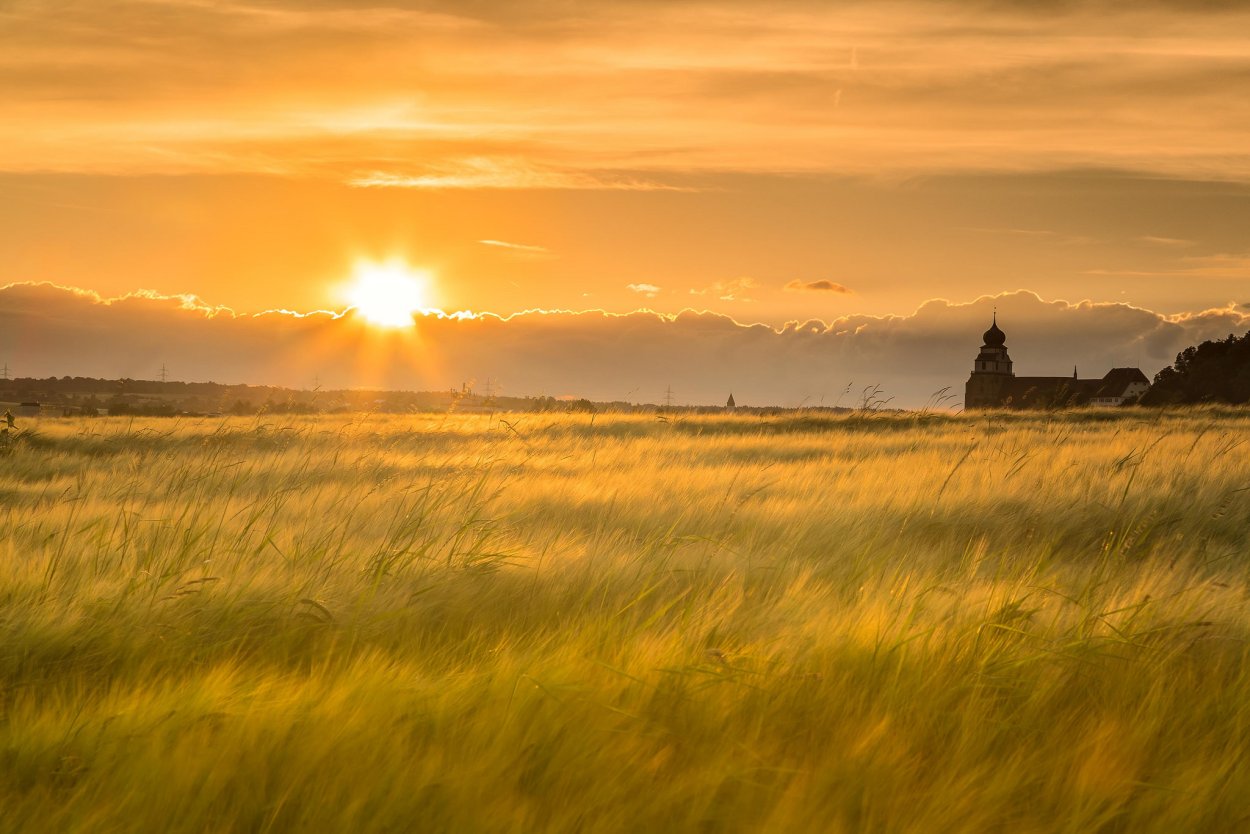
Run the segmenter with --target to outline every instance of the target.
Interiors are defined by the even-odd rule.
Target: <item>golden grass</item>
[[[669,831],[1112,832],[1242,831],[1250,824],[1250,680],[1247,676],[1250,501],[1250,413],[1215,410],[1177,413],[815,418],[580,416],[295,418],[212,421],[45,421],[0,459],[0,831]]]

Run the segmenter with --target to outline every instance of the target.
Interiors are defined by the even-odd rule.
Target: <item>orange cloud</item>
[[[724,281],[718,281],[705,288],[689,290],[692,295],[706,295],[720,301],[735,301],[748,302],[755,301],[750,296],[753,291],[759,287],[758,282],[748,276]]]
[[[329,177],[369,187],[646,189],[682,187],[689,172],[847,173],[894,176],[941,171],[1029,171],[1099,167],[1201,179],[1250,180],[1250,155],[1244,139],[1250,104],[1243,87],[1250,46],[1250,10],[1240,3],[1086,2],[1039,4],[913,0],[888,4],[693,0],[607,4],[405,2],[373,7],[344,2],[204,3],[103,0],[75,5],[71,16],[57,3],[10,4],[3,14],[5,48],[0,56],[0,95],[6,106],[0,133],[4,170],[118,173],[255,173]]]
[[[830,292],[842,294],[849,294],[853,291],[841,284],[827,280],[820,280],[808,282],[803,282],[796,279],[789,282],[785,285],[784,289],[788,291],[801,292],[811,291],[822,292]]]
[[[550,250],[541,246],[515,243],[491,239],[484,239],[477,242],[483,245],[531,255],[545,255],[550,254]]]
[[[1088,274],[1096,275],[1181,277],[1250,280],[1250,254],[1219,254],[1179,258],[1171,269],[1147,270],[1115,270],[1097,269],[1089,270]]]

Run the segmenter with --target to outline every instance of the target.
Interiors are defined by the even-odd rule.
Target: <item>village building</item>
[[[995,315],[990,329],[983,334],[983,343],[965,388],[965,409],[1003,408],[1047,408],[1073,406],[1117,406],[1136,401],[1150,386],[1149,380],[1139,368],[1114,368],[1101,379],[1079,379],[1075,367],[1071,377],[1022,377],[1014,374],[1012,361],[1005,345],[1006,335],[998,328]]]

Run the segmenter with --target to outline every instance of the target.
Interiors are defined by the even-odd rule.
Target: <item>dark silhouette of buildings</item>
[[[965,409],[1001,408],[1047,408],[1082,405],[1097,406],[1117,406],[1136,401],[1151,386],[1148,379],[1139,368],[1114,368],[1101,379],[1079,379],[1074,368],[1072,377],[1021,377],[1014,374],[1012,361],[1005,346],[1006,335],[998,328],[995,315],[991,328],[983,334],[983,343],[965,388]]]

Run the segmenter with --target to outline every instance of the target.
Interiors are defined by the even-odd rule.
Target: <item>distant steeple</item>
[[[997,312],[995,308],[990,328],[983,335],[983,344],[973,364],[973,370],[965,389],[965,407],[970,409],[1001,406],[1008,395],[1007,389],[1013,376],[1013,365],[1005,345],[1006,335],[997,325]]]
[[[735,400],[731,392],[725,406],[727,409],[732,409],[736,408]]]

